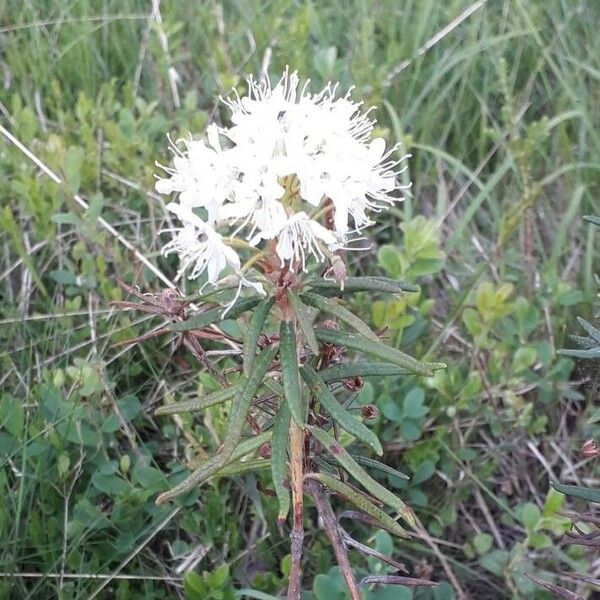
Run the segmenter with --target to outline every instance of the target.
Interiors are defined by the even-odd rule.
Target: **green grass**
[[[162,338],[131,349],[114,345],[154,327],[143,315],[110,311],[108,301],[121,298],[115,275],[151,291],[162,286],[99,222],[99,215],[172,279],[177,264],[160,256],[163,202],[152,193],[154,161],[167,162],[166,136],[197,132],[221,112],[215,98],[260,70],[266,55],[273,77],[288,64],[313,80],[315,88],[330,79],[356,85],[356,94],[377,107],[378,126],[389,141],[402,141],[410,154],[411,195],[376,226],[374,251],[351,265],[355,273],[382,273],[424,285],[420,298],[387,302],[361,294],[351,305],[371,325],[391,325],[389,340],[410,353],[449,363],[448,371],[425,383],[392,377],[368,382],[360,396],[381,409],[375,428],[384,442],[386,463],[412,476],[410,482],[377,475],[416,508],[458,579],[472,597],[549,598],[548,594],[523,577],[524,569],[574,590],[576,585],[555,576],[562,571],[587,571],[594,552],[561,543],[565,522],[553,513],[563,498],[550,493],[549,479],[597,485],[597,467],[580,463],[580,443],[600,433],[590,419],[598,384],[595,366],[555,355],[576,329],[575,315],[592,318],[598,255],[594,233],[580,216],[600,213],[600,5],[582,0],[490,0],[423,52],[428,41],[473,4],[463,0],[252,1],[161,2],[162,26],[149,22],[149,1],[8,1],[0,6],[0,123],[65,181],[56,185],[4,137],[0,145],[0,467],[0,598],[218,598],[244,586],[277,596],[284,587],[289,542],[275,531],[276,504],[251,475],[213,482],[187,498],[181,509],[154,506],[154,497],[183,472],[180,464],[201,448],[214,450],[222,434],[224,408],[215,406],[202,420],[152,418],[153,409],[171,396],[181,400],[214,387],[212,378],[200,372],[192,357]],[[304,584],[314,600],[342,598],[324,535],[314,526],[309,530]],[[395,542],[357,527],[351,533],[381,550],[440,581],[447,578],[431,548],[421,541]],[[379,563],[351,554],[358,573],[381,571]],[[413,598],[412,591],[379,589],[370,598]],[[169,67],[177,71],[179,106],[169,84]],[[85,211],[71,199],[77,191],[91,207]],[[434,598],[452,597],[443,586]]]

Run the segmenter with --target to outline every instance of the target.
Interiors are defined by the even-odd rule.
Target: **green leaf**
[[[537,352],[535,348],[529,347],[521,347],[517,349],[513,357],[512,368],[512,372],[516,374],[520,373],[531,367],[535,363],[537,356]]]
[[[228,461],[228,465],[255,451],[270,440],[272,436],[272,431],[270,430],[257,435],[255,435],[239,443],[232,454]],[[191,460],[187,464],[188,469],[196,469],[201,467],[204,461]]]
[[[271,461],[266,459],[254,459],[241,462],[233,462],[228,464],[216,473],[215,473],[214,477],[227,477],[239,475],[260,470],[271,468]]]
[[[319,346],[315,335],[313,322],[309,317],[307,307],[302,302],[296,293],[290,289],[288,289],[287,293],[290,304],[292,307],[301,330],[304,336],[312,353],[318,356],[319,352]]]
[[[400,424],[400,432],[401,436],[404,440],[411,441],[415,441],[421,437],[421,429],[419,425],[413,421],[409,419],[404,419]]]
[[[401,351],[378,342],[371,341],[358,334],[349,333],[328,329],[317,329],[315,333],[318,339],[323,342],[357,350],[374,356],[408,370],[416,374],[427,376],[432,376],[434,371],[447,367],[442,363],[427,363],[419,361]]]
[[[407,370],[399,368],[398,366],[392,364],[369,362],[356,362],[354,363],[343,363],[331,366],[319,371],[319,375],[324,382],[338,381],[350,378],[374,376],[379,377],[396,376],[406,374]]]
[[[279,503],[278,522],[283,523],[287,517],[290,509],[290,494],[288,489],[285,485],[287,478],[288,469],[287,464],[288,438],[288,433],[290,422],[290,412],[287,404],[282,403],[276,416],[273,428],[273,434],[271,444],[271,470],[274,489]]]
[[[416,470],[413,475],[412,480],[413,485],[418,485],[426,481],[431,478],[435,471],[435,465],[434,461],[430,460],[425,460],[420,464]]]
[[[255,451],[270,440],[272,436],[272,431],[266,431],[256,435],[254,435],[238,444],[231,456],[231,461],[234,461]]]
[[[382,266],[389,276],[394,278],[399,277],[402,271],[402,257],[398,249],[391,245],[383,245],[378,252],[378,263]]]
[[[371,446],[376,453],[381,456],[383,452],[380,441],[375,434],[362,423],[345,410],[328,388],[324,382],[320,380],[318,374],[308,365],[304,365],[300,370],[302,377],[309,386],[315,397],[331,417],[335,421],[345,430],[360,440]]]
[[[341,282],[324,279],[312,280],[307,282],[307,285],[313,289],[317,289],[325,291],[331,291],[338,294],[362,291],[369,291],[393,293],[412,292],[420,292],[420,287],[411,283],[401,282],[388,278],[371,276],[369,277],[347,277],[343,282],[343,288]]]
[[[600,358],[600,347],[595,348],[587,350],[569,349],[560,349],[557,353],[562,355],[571,357],[587,359],[595,359]]]
[[[365,457],[361,455],[352,454],[352,456],[359,464],[381,472],[389,476],[395,477],[404,480],[410,480],[410,477],[404,473],[395,469],[388,465],[373,459]]]
[[[313,426],[309,426],[310,431],[314,438],[322,444],[336,461],[366,489],[376,498],[385,504],[397,510],[398,512],[408,524],[414,527],[416,523],[412,510],[401,500],[386,488],[373,479],[368,474],[344,448],[328,433],[318,427]]]
[[[600,226],[600,217],[592,215],[586,215],[582,217],[584,220],[589,222],[597,226]]]
[[[559,510],[563,507],[565,497],[563,493],[551,488],[548,492],[546,499],[543,506],[542,513],[544,517],[551,517],[555,516],[555,512]]]
[[[524,526],[528,532],[532,532],[537,525],[541,517],[541,512],[535,504],[531,503],[526,503],[519,512],[519,518],[521,522]]]
[[[242,599],[250,598],[256,600],[279,600],[278,598],[269,594],[260,591],[249,589],[242,589],[237,591],[236,592],[236,596]]]
[[[415,387],[410,390],[404,399],[403,404],[403,412],[404,416],[413,419],[418,419],[425,416],[430,410],[423,404],[425,397],[425,393],[423,389],[418,387]]]
[[[209,407],[219,404],[233,398],[237,391],[237,386],[230,386],[228,388],[214,392],[203,397],[169,404],[159,407],[154,412],[155,416],[175,414],[190,412],[198,412],[204,410]]]
[[[57,283],[61,285],[71,285],[75,286],[79,284],[76,276],[68,270],[54,270],[50,272],[50,277]]]
[[[551,486],[556,490],[567,496],[578,498],[595,503],[600,503],[600,489],[595,489],[579,486],[562,484],[558,482],[551,482]]]
[[[182,322],[173,324],[169,326],[169,330],[179,332],[203,329],[214,323],[223,321],[224,306],[218,306],[209,309]],[[254,297],[240,300],[233,306],[226,316],[227,319],[234,319],[242,314],[258,305],[260,301],[260,297]]]
[[[478,555],[481,556],[489,552],[492,547],[493,539],[491,535],[486,533],[478,533],[473,539],[473,545]]]
[[[248,377],[251,372],[255,357],[259,338],[263,330],[266,319],[274,303],[274,298],[267,298],[261,302],[253,313],[249,325],[243,351],[243,356],[244,374]]]
[[[356,316],[350,311],[336,302],[315,294],[307,293],[300,295],[308,304],[321,311],[329,314],[337,318],[354,329],[363,336],[376,342],[379,342],[379,338],[366,323]]]
[[[344,592],[340,590],[339,582],[328,575],[322,574],[318,574],[315,578],[313,585],[313,591],[315,600],[341,600],[348,597]]]
[[[295,330],[293,323],[289,321],[282,321],[280,328],[280,341],[279,350],[284,397],[293,419],[300,427],[304,427],[305,421],[305,411],[302,405],[302,401],[299,380],[298,361]]]
[[[71,146],[68,150],[63,163],[63,171],[66,182],[71,190],[76,193],[79,189],[81,182],[81,168],[82,168],[85,155],[84,149],[78,146]]]
[[[366,498],[365,495],[358,492],[348,485],[328,475],[321,473],[307,473],[304,478],[316,480],[330,490],[345,498],[361,511],[373,519],[384,529],[400,537],[407,537],[408,535],[405,529],[402,527],[386,513],[377,507]]]
[[[164,488],[166,482],[164,474],[156,468],[146,465],[137,464],[133,469],[132,474],[132,479],[142,487],[146,489],[148,488],[159,489]]]
[[[22,434],[25,421],[25,414],[22,403],[19,399],[4,394],[0,400],[0,429],[4,429],[14,436],[15,438],[19,439]]]
[[[238,444],[252,399],[260,386],[277,351],[276,347],[270,347],[262,352],[257,359],[254,369],[250,377],[246,379],[245,385],[239,385],[233,400],[228,420],[227,429],[220,451],[215,455],[207,460],[190,475],[168,492],[162,494],[157,498],[156,503],[161,504],[196,487],[228,464]]]
[[[130,488],[130,484],[116,475],[104,475],[97,471],[92,477],[91,482],[94,487],[100,491],[110,496],[114,496],[121,495]]]
[[[579,324],[585,329],[588,334],[596,343],[600,344],[600,331],[584,319],[577,317]]]

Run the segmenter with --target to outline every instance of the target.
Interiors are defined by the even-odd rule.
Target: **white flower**
[[[184,205],[191,207],[202,207],[207,210],[209,222],[215,222],[217,210],[230,194],[232,186],[235,180],[235,167],[229,159],[228,153],[223,151],[220,144],[218,130],[215,125],[210,125],[207,131],[208,144],[202,140],[181,140],[186,149],[182,152],[172,143],[172,148],[176,155],[173,161],[173,168],[161,167],[171,176],[167,178],[159,178],[155,185],[157,191],[162,194],[169,194],[173,192],[179,192],[179,201]]]
[[[301,263],[304,272],[306,268],[306,261],[307,255],[312,255],[317,262],[323,262],[325,256],[320,246],[319,240],[328,246],[334,247],[338,241],[334,233],[323,226],[303,212],[299,212],[289,219],[279,233],[276,249],[277,254],[281,260],[283,267],[286,261]]]
[[[182,222],[184,227],[175,230],[173,238],[162,250],[165,255],[174,252],[178,253],[181,261],[180,274],[191,267],[188,277],[194,279],[200,276],[206,269],[209,283],[213,284],[217,282],[222,271],[229,266],[237,271],[240,267],[240,259],[235,250],[223,242],[223,237],[209,225],[193,213],[191,209],[171,203],[166,208],[175,213]]]
[[[324,261],[328,249],[332,251],[357,238],[364,228],[372,224],[372,215],[401,200],[402,187],[398,183],[399,166],[406,157],[393,161],[394,147],[387,150],[383,138],[372,138],[375,121],[349,93],[340,97],[336,85],[329,84],[316,94],[308,92],[308,80],[302,87],[297,73],[286,70],[275,86],[249,79],[247,95],[241,98],[237,93],[222,101],[230,111],[230,128],[211,125],[207,131],[207,141],[186,139],[184,151],[176,149],[172,168],[164,168],[169,176],[158,180],[156,186],[160,193],[179,193],[178,199],[168,207],[179,216],[184,226],[167,246],[167,251],[180,253],[182,268],[191,267],[190,277],[197,277],[205,268],[213,282],[227,265],[238,269],[241,261],[237,253],[223,242],[222,233],[235,238],[243,236],[253,246],[264,248],[267,240],[275,240],[275,251],[284,267],[305,270],[309,257],[318,262]],[[326,218],[329,229],[319,220]]]

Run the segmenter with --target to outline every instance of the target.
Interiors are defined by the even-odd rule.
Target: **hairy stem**
[[[363,600],[352,572],[346,547],[340,531],[336,517],[331,506],[324,496],[321,485],[316,482],[311,480],[307,480],[305,485],[307,490],[314,500],[316,507],[321,518],[328,538],[334,550],[335,556],[345,581],[351,600]]]
[[[303,471],[304,437],[303,429],[291,418],[290,425],[290,468],[292,499],[292,530],[290,535],[291,545],[291,564],[288,587],[287,600],[300,600],[301,590],[301,561],[304,536],[303,521]]]

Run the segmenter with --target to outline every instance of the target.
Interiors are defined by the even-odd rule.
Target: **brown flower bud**
[[[596,441],[592,439],[587,439],[584,443],[581,448],[582,455],[586,458],[594,458],[600,456],[600,445]]]
[[[361,415],[365,420],[369,420],[373,419],[377,417],[379,412],[376,406],[371,404],[361,406]]]
[[[344,388],[350,391],[354,391],[358,390],[362,388],[364,384],[363,379],[357,376],[356,377],[345,379],[343,382]]]

